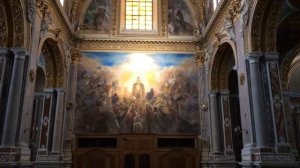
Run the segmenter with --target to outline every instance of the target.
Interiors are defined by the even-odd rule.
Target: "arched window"
[[[152,30],[153,28],[153,1],[151,0],[126,0],[125,13],[126,17],[125,22],[125,29],[130,30]]]
[[[120,9],[120,34],[125,34],[132,35],[137,34],[154,35],[158,33],[158,0],[121,0]]]
[[[218,4],[220,1],[221,0],[213,0],[213,4],[214,10],[217,8]]]
[[[60,0],[61,5],[64,6],[64,0]]]

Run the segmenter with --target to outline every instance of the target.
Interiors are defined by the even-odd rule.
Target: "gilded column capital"
[[[79,48],[72,48],[71,51],[71,55],[70,53],[71,60],[73,64],[79,64],[80,58],[81,56]]]
[[[196,62],[200,65],[204,65],[205,59],[205,52],[201,50],[202,51],[197,51],[195,54],[195,58]]]

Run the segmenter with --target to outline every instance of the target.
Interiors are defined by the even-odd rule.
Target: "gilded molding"
[[[38,8],[38,12],[40,13],[42,17],[44,17],[48,9],[48,5],[46,1],[44,0],[36,0],[36,7]]]
[[[205,51],[201,50],[202,51],[198,50],[195,54],[195,58],[196,62],[200,65],[204,65],[204,64],[206,60],[206,55]]]
[[[80,52],[79,48],[73,47],[70,52],[71,60],[73,64],[79,64],[81,55]]]
[[[278,25],[279,14],[281,6],[282,1],[274,1],[271,8],[270,7],[270,12],[268,15],[268,19],[266,25],[267,29],[266,27],[265,40],[265,48],[266,52],[273,52],[277,50],[276,47],[276,37]]]
[[[153,41],[133,40],[81,40],[79,46],[80,46],[80,50],[106,50],[137,51],[157,51],[176,52],[182,52],[195,53],[197,50],[197,46],[195,41]]]
[[[8,33],[7,26],[8,28],[7,21],[6,11],[4,6],[1,2],[0,7],[0,17],[1,15],[0,20],[0,47],[7,47],[7,43],[8,41],[7,42],[8,38],[7,40]]]
[[[232,0],[230,6],[229,5],[229,10],[228,12],[230,17],[232,21],[236,20],[237,16],[240,14],[241,10],[241,0]]]
[[[74,18],[76,16],[76,12],[79,4],[79,0],[74,0],[71,8],[71,13]]]
[[[112,11],[110,16],[111,18],[111,27],[110,34],[114,36],[117,34],[118,27],[117,29],[117,27],[118,23],[117,25],[117,20],[118,16],[117,15],[118,7],[117,3],[118,5],[118,0],[112,0],[113,3],[111,3],[111,9]]]

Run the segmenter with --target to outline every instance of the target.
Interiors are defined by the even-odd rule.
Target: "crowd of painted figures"
[[[121,93],[122,88],[119,82],[110,71],[103,66],[99,65],[94,69],[87,66],[81,65],[78,72],[77,97],[77,124],[78,130],[89,132],[116,133],[197,133],[199,130],[199,109],[197,85],[197,73],[194,67],[187,64],[183,67],[169,70],[164,76],[158,90],[151,89],[146,91],[142,81],[138,76],[135,83],[133,83],[128,94]]]

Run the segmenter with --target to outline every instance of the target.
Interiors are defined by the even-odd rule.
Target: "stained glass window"
[[[125,29],[130,30],[152,30],[153,28],[153,1],[151,0],[126,0],[125,23]]]

